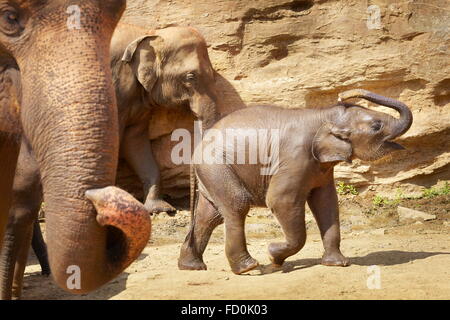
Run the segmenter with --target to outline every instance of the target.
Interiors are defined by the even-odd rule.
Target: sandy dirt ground
[[[183,210],[174,219],[161,214],[153,219],[153,231],[152,239],[140,258],[120,276],[96,292],[81,296],[73,296],[56,287],[50,278],[40,276],[40,269],[35,258],[31,255],[25,278],[24,299],[302,299],[450,299],[450,215],[448,196],[441,201],[441,206],[434,207],[437,219],[432,221],[400,223],[385,213],[376,214],[368,220],[363,214],[352,215],[351,205],[342,218],[342,252],[351,259],[350,267],[328,267],[320,265],[320,258],[323,252],[322,245],[317,227],[311,215],[307,214],[308,239],[304,248],[297,254],[289,258],[282,268],[272,268],[266,249],[270,242],[283,240],[283,235],[276,221],[265,209],[256,209],[251,212],[247,221],[247,240],[250,253],[261,263],[260,268],[245,275],[238,276],[231,273],[223,249],[223,227],[219,226],[214,233],[203,258],[208,266],[208,271],[178,271],[177,260],[180,247],[189,227],[189,212]],[[372,281],[379,271],[380,289],[371,289],[367,286],[376,283]],[[378,270],[370,267],[377,266]]]

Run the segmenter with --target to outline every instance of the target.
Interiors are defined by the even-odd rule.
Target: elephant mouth
[[[374,161],[378,160],[391,153],[395,151],[405,150],[405,147],[395,142],[387,140],[386,140],[382,142],[381,143],[378,148],[375,149],[371,152],[365,152],[358,156],[361,160],[366,161]]]
[[[382,144],[381,148],[384,148],[390,150],[405,150],[405,147],[395,142],[391,141],[386,141]]]

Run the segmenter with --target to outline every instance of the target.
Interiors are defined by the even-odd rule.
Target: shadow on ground
[[[437,255],[450,255],[450,252],[410,252],[404,251],[393,250],[389,251],[383,251],[370,253],[363,257],[354,257],[350,259],[351,263],[356,265],[365,266],[377,265],[384,266],[390,266],[408,263],[412,261],[425,259]]]
[[[22,297],[23,300],[77,300],[81,299],[96,300],[107,300],[117,295],[126,289],[126,286],[129,275],[129,273],[124,272],[106,285],[91,293],[80,295],[74,295],[65,291],[57,286],[53,280],[51,275],[49,276],[43,276],[40,271],[37,272],[27,273],[24,278],[24,287]],[[28,265],[38,265],[38,261],[34,255],[30,255]],[[138,260],[143,260],[148,254],[141,254]],[[43,295],[42,290],[38,290],[43,287],[48,288]]]
[[[450,255],[450,252],[413,252],[394,250],[389,251],[383,251],[370,253],[362,257],[353,257],[349,258],[352,265],[367,266],[375,265],[382,266],[390,266],[408,263],[412,261],[425,259],[437,255]],[[286,262],[280,268],[272,265],[264,265],[259,267],[261,275],[280,271],[283,273],[287,273],[312,267],[321,264],[321,259],[300,259]]]
[[[53,281],[52,276],[43,276],[38,272],[32,272],[34,273],[27,274],[24,279],[25,286],[23,290],[22,300],[82,300],[86,299],[91,300],[107,300],[117,295],[126,289],[126,285],[129,274],[128,273],[124,273],[110,283],[91,293],[80,295],[74,295],[65,291],[57,286],[55,282]],[[47,288],[44,293],[38,289],[43,287]]]

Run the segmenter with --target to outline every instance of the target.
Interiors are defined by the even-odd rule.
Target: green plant
[[[386,204],[387,199],[385,199],[385,198],[378,195],[375,195],[372,202],[374,206],[380,207]]]
[[[391,199],[387,200],[387,204],[390,205],[398,205],[401,201],[401,200],[405,198],[403,193],[401,189],[399,188],[396,189],[396,194],[394,199]]]
[[[393,199],[391,199],[377,195],[375,195],[372,201],[373,205],[377,207],[388,206],[397,206],[400,202],[402,200],[403,196],[401,193],[397,193],[396,197]]]
[[[431,198],[442,195],[449,195],[450,193],[450,183],[448,182],[446,182],[443,188],[432,188],[434,187],[424,189],[422,196],[426,198]]]
[[[445,195],[449,195],[450,193],[450,183],[448,182],[446,182],[442,190],[442,193]]]
[[[349,194],[354,195],[358,195],[359,193],[356,188],[352,185],[346,185],[344,182],[340,181],[342,182],[338,182],[336,189],[338,194],[341,195],[347,195]]]
[[[403,191],[399,188],[396,189],[396,194],[395,198],[396,200],[400,200],[405,198]]]

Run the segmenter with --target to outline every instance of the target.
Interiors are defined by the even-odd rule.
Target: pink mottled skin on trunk
[[[116,187],[109,187],[101,189],[86,191],[86,196],[94,205],[97,211],[97,220],[100,225],[116,227],[124,233],[125,237],[126,256],[124,258],[130,264],[139,256],[142,250],[146,245],[150,237],[151,229],[151,220],[148,212],[141,203],[128,193]]]

